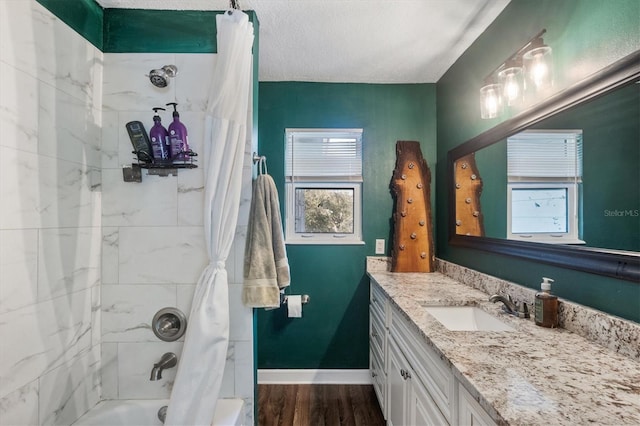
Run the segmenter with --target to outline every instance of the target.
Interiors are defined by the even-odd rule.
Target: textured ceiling
[[[240,7],[246,10],[255,10],[260,22],[260,47],[259,80],[264,81],[356,82],[361,83],[435,83],[508,4],[510,0],[239,0]],[[104,8],[164,9],[176,10],[225,10],[230,3],[225,0],[95,0]]]

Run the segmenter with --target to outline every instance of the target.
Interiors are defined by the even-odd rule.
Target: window
[[[362,129],[286,129],[285,172],[286,182],[285,235],[287,243],[302,244],[362,244],[361,219],[362,154]]]
[[[582,132],[578,130],[529,130],[507,138],[508,184],[507,207],[507,239],[564,244],[573,244],[584,243],[580,238],[579,196],[582,179]]]

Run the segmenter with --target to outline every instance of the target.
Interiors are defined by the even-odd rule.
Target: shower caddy
[[[178,169],[189,169],[198,168],[195,157],[199,155],[191,149],[187,152],[181,152],[180,154],[189,159],[153,163],[141,162],[138,158],[138,151],[132,151],[136,159],[130,166],[123,166],[123,178],[125,182],[142,182],[142,169],[147,169],[147,174],[150,175],[164,176],[165,177],[170,175],[177,176],[178,174]]]

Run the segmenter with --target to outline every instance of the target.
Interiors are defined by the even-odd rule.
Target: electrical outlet
[[[375,248],[375,254],[384,254],[385,252],[385,240],[383,239],[376,239]]]

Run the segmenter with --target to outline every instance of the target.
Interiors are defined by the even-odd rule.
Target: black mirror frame
[[[640,76],[640,49],[605,68],[598,72],[510,119],[503,122],[449,151],[447,157],[449,220],[449,244],[453,246],[476,249],[545,263],[566,268],[640,283],[640,253],[605,249],[515,241],[495,238],[457,235],[455,220],[454,164],[457,159],[502,140],[511,135],[519,132],[551,116],[637,80]]]

